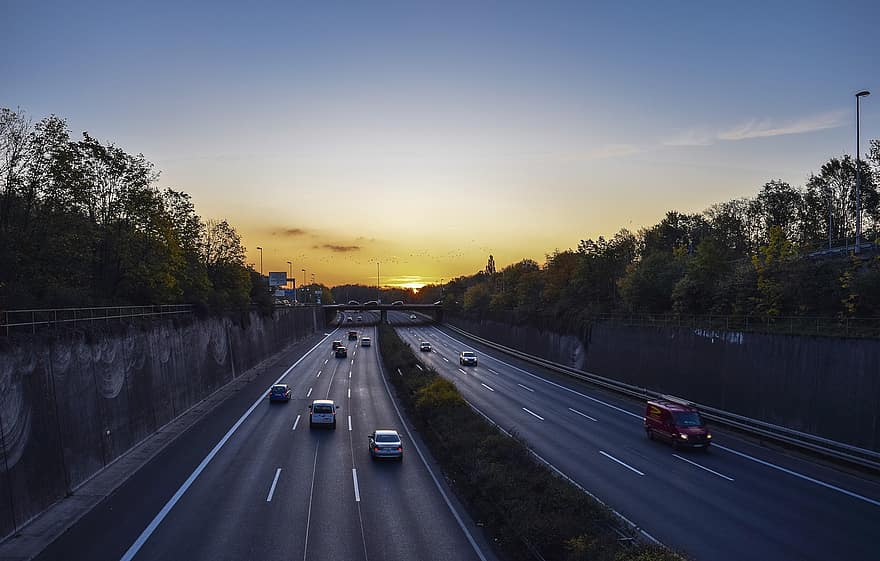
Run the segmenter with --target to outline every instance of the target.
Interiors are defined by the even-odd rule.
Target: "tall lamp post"
[[[257,249],[259,250],[260,254],[260,272],[261,278],[263,275],[263,248],[258,246]]]
[[[292,282],[292,287],[294,294],[294,304],[298,303],[297,302],[295,286],[295,283],[292,274],[292,263],[291,261],[287,261],[287,263],[289,267],[288,278],[288,282]]]
[[[303,281],[301,287],[302,288],[304,288],[306,283],[306,269],[302,268],[304,269],[301,270],[303,274]],[[305,299],[305,293],[304,295],[304,301]]]
[[[856,254],[860,253],[861,237],[861,206],[860,189],[861,185],[860,166],[860,98],[870,95],[870,91],[864,90],[855,94],[856,100],[856,131],[857,135],[856,142],[857,147],[856,152],[857,183],[856,190],[856,226],[855,249]]]
[[[377,303],[380,303],[380,294],[379,267],[379,263],[377,260]]]

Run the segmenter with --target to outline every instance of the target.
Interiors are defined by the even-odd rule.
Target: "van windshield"
[[[675,425],[681,427],[686,427],[703,426],[703,422],[698,412],[692,411],[690,412],[677,412],[673,413]]]
[[[314,413],[321,414],[328,414],[333,412],[333,410],[331,406],[325,405],[316,405],[313,409]]]

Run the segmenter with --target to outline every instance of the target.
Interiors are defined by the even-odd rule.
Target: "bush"
[[[641,545],[637,542],[620,542],[620,533],[631,534],[609,510],[535,460],[523,442],[505,435],[470,408],[452,383],[420,363],[415,354],[387,324],[379,327],[379,345],[385,370],[413,424],[419,429],[426,443],[472,517],[483,525],[503,556],[511,560],[535,559],[629,561],[669,561],[683,557],[665,548]]]

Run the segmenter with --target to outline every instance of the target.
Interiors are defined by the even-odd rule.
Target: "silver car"
[[[402,461],[403,454],[402,442],[400,437],[396,430],[376,430],[368,436],[369,440],[369,449],[371,458],[394,458]]]
[[[460,354],[460,365],[467,365],[478,366],[478,361],[477,356],[474,352],[470,351],[462,351]]]

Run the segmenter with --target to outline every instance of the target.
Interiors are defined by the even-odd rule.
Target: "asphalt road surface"
[[[42,553],[39,559],[99,559],[276,560],[492,559],[466,517],[452,511],[448,496],[417,453],[414,442],[405,431],[380,372],[375,326],[344,324],[330,335],[319,340],[308,354],[285,357],[277,367],[182,436]],[[403,435],[404,457],[403,461],[370,460],[366,435],[378,428],[396,429]],[[309,427],[307,406],[314,399],[332,399],[339,405],[336,430]],[[292,386],[293,399],[287,403],[270,404],[264,392],[277,379]],[[349,328],[373,339],[371,348],[345,338]],[[335,358],[330,350],[333,339],[341,340],[348,348],[348,358]]]
[[[667,444],[647,440],[642,423],[644,404],[550,372],[473,343],[452,332],[433,325],[412,325],[408,315],[396,313],[389,316],[401,336],[418,351],[418,342],[426,340],[433,344],[433,353],[421,352],[419,357],[457,385],[466,400],[500,426],[523,437],[537,454],[645,531],[652,538],[706,561],[777,560],[880,560],[880,486],[876,478],[848,472],[782,451],[768,449],[737,435],[713,427],[714,443],[709,450],[675,451]],[[477,367],[459,366],[458,355],[463,350],[476,350],[480,361]]]

